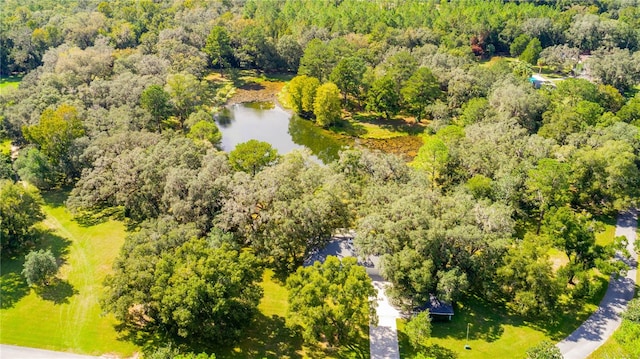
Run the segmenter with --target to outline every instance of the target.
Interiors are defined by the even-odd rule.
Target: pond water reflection
[[[222,149],[226,151],[232,151],[237,144],[253,139],[268,142],[281,154],[285,154],[293,150],[305,148],[309,149],[314,156],[325,164],[337,159],[339,150],[347,144],[346,140],[335,138],[316,126],[312,122],[291,114],[270,102],[255,102],[249,103],[236,104],[223,109],[216,117],[216,121],[222,134]]]

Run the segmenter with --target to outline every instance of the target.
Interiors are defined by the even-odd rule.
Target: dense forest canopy
[[[16,204],[16,218],[41,218],[36,190],[12,187],[17,177],[43,190],[72,187],[66,206],[84,220],[116,215],[127,220],[131,231],[106,285],[103,304],[138,341],[189,346],[232,342],[243,334],[263,292],[257,284],[264,268],[272,268],[282,280],[296,271],[310,254],[327,244],[336,229],[355,228],[355,247],[364,255],[381,255],[384,277],[393,283],[393,296],[408,309],[425,303],[432,293],[456,303],[478,295],[523,317],[544,320],[599,291],[595,270],[610,274],[622,269],[612,258],[617,244],[596,245],[597,217],[636,205],[640,194],[640,0],[483,1],[479,0],[440,1],[182,0],[170,1],[2,0],[0,16],[0,76],[24,75],[19,89],[0,93],[1,134],[21,147],[15,159],[1,153],[2,198],[13,198],[22,190],[34,200]],[[405,158],[360,148],[345,149],[334,163],[318,164],[305,151],[279,155],[268,143],[249,142],[226,154],[218,148],[221,136],[213,115],[228,100],[227,78],[233,80],[245,69],[296,74],[283,91],[292,111],[329,130],[343,125],[344,117],[370,116],[385,121],[411,120],[422,126],[424,143],[410,163]],[[562,80],[536,90],[527,79],[544,68]],[[33,222],[25,221],[1,246],[16,249],[24,241],[10,237],[29,232]],[[565,262],[553,264],[549,257],[551,247],[567,256]],[[294,313],[292,327],[304,326],[304,314]],[[326,334],[302,330],[314,341]],[[350,335],[335,335],[332,345],[348,339]],[[354,269],[354,278],[365,277]]]

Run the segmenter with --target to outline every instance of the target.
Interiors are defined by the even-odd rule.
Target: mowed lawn
[[[113,327],[114,319],[110,316],[102,316],[99,304],[99,298],[103,290],[102,285],[104,278],[111,270],[112,264],[124,240],[125,230],[123,223],[111,221],[85,227],[74,221],[63,205],[65,192],[53,192],[45,196],[47,219],[42,223],[43,237],[36,248],[49,248],[63,263],[58,275],[59,280],[43,291],[38,293],[28,288],[20,273],[22,268],[24,255],[2,261],[0,282],[2,291],[2,303],[0,311],[0,343],[95,355],[109,353],[124,357],[130,356],[138,350],[134,345],[117,339],[118,335]]]
[[[432,323],[432,333],[427,354],[440,359],[522,358],[529,348],[546,339],[555,343],[567,336],[595,311],[609,284],[605,275],[599,275],[600,291],[589,301],[578,307],[566,306],[572,310],[553,320],[530,322],[508,313],[506,309],[500,308],[478,297],[465,299],[466,305],[458,305],[453,321],[437,321]],[[615,219],[607,218],[598,218],[604,230],[596,235],[597,243],[603,245],[613,242],[615,230]],[[398,330],[401,358],[413,358],[415,354],[404,331],[406,320],[398,320]],[[553,249],[550,254],[552,260],[560,259],[561,264],[567,261],[565,253]],[[469,324],[469,345],[471,349],[465,349],[467,324]]]

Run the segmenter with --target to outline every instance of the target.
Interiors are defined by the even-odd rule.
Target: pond
[[[314,125],[311,121],[303,119],[296,115],[292,115],[272,102],[254,102],[248,103],[235,104],[225,108],[216,116],[216,122],[222,134],[221,148],[227,152],[233,150],[237,144],[253,139],[268,142],[282,155],[297,149],[309,149],[315,158],[327,164],[338,158],[338,153],[343,146],[347,145],[347,141],[336,138]]]

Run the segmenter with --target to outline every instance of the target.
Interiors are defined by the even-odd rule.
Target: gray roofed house
[[[430,294],[430,298],[428,302],[421,306],[416,308],[413,313],[421,312],[425,310],[429,310],[429,314],[433,317],[447,318],[451,320],[454,313],[453,306],[445,302],[440,301],[434,294]]]

